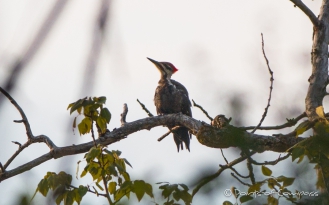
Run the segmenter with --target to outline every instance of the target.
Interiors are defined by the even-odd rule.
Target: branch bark
[[[157,126],[164,126],[174,124],[184,126],[190,129],[192,133],[196,136],[200,143],[206,146],[216,148],[224,148],[241,146],[245,146],[258,152],[269,150],[279,152],[285,151],[289,148],[302,140],[302,138],[288,137],[280,136],[278,137],[252,134],[235,127],[229,126],[222,129],[216,128],[185,115],[178,113],[180,114],[172,114],[161,116],[150,117],[134,121],[135,122],[125,123],[122,127],[114,129],[112,132],[107,132],[98,139],[95,140],[96,144],[108,145],[124,139],[129,135],[140,130],[149,130]],[[50,148],[49,153],[43,155],[25,164],[11,170],[7,170],[0,174],[0,182],[29,170],[48,160],[53,159],[60,158],[65,156],[78,154],[87,152],[94,144],[92,141],[87,143],[76,145],[62,147],[58,147],[52,143],[49,145],[49,139],[46,135],[35,136],[35,142],[42,142],[47,143]]]
[[[306,113],[309,119],[309,121],[314,122],[320,118],[316,111],[316,107],[322,106],[323,100],[326,94],[326,87],[328,83],[328,54],[329,32],[329,9],[328,0],[323,0],[319,16],[320,23],[318,27],[314,30],[314,34],[312,50],[311,55],[312,69],[312,73],[309,79],[309,86],[307,94],[305,101],[306,109]]]

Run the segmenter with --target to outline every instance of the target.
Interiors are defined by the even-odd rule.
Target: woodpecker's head
[[[162,79],[163,78],[170,79],[173,73],[174,73],[179,70],[172,64],[168,62],[159,62],[147,57],[147,59],[151,61],[158,69],[160,71]]]

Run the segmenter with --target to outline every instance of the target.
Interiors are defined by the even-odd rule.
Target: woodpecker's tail
[[[180,147],[183,151],[183,141],[185,145],[185,146],[188,151],[190,151],[190,146],[189,148],[190,142],[190,135],[187,128],[183,127],[181,127],[174,131],[173,136],[175,142],[177,147],[177,150],[179,153]]]

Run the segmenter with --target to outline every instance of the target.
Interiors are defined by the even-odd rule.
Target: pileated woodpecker
[[[157,114],[160,115],[165,114],[180,113],[180,112],[191,117],[192,116],[191,107],[191,103],[189,99],[188,92],[186,88],[183,85],[176,81],[171,79],[172,74],[179,70],[175,66],[168,62],[159,62],[154,60],[150,58],[146,58],[149,60],[157,67],[161,74],[161,78],[158,83],[158,87],[157,87],[155,92],[154,101],[156,108]],[[173,137],[177,147],[178,153],[181,147],[183,151],[183,142],[185,143],[185,147],[190,151],[189,145],[191,136],[188,131],[187,127],[181,127],[173,131]],[[170,130],[174,125],[168,126]]]

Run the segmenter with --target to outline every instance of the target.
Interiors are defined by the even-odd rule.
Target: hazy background
[[[160,76],[156,68],[145,57],[150,57],[156,60],[171,62],[180,70],[172,77],[187,87],[191,98],[204,107],[212,117],[222,113],[233,118],[233,124],[241,126],[256,125],[262,116],[268,98],[270,79],[261,48],[261,32],[264,36],[266,53],[274,74],[274,87],[270,109],[263,125],[274,125],[284,123],[286,118],[294,118],[303,111],[311,68],[310,57],[312,41],[312,25],[308,18],[288,0],[209,0],[153,1],[149,0],[129,1],[125,0],[109,1],[107,21],[101,34],[94,29],[102,1],[72,0],[63,5],[63,10],[40,46],[19,76],[10,93],[23,109],[28,117],[34,135],[44,134],[51,138],[58,147],[90,141],[90,136],[80,136],[70,128],[73,118],[66,109],[68,104],[86,96],[107,96],[107,105],[112,114],[110,129],[120,126],[120,115],[124,103],[128,104],[127,122],[147,117],[137,102],[137,98],[146,105],[149,110],[155,114],[153,99],[155,89]],[[143,179],[150,182],[165,181],[190,185],[199,174],[214,173],[218,168],[218,164],[225,164],[219,150],[203,146],[193,136],[190,153],[185,150],[178,153],[171,135],[159,143],[157,139],[166,132],[166,128],[159,127],[148,131],[142,131],[131,135],[126,139],[109,146],[110,150],[122,150],[122,155],[135,167],[128,169],[132,179]],[[52,8],[57,1],[27,0],[0,0],[0,86],[4,86],[12,71],[13,64],[23,57]],[[16,194],[23,193],[32,194],[41,178],[49,171],[59,172],[63,170],[75,175],[77,161],[83,158],[83,154],[49,161],[27,172],[4,181],[0,185],[1,204],[14,204]],[[26,142],[25,127],[11,121],[21,119],[18,112],[6,98],[0,101],[0,128],[1,132],[0,161],[3,165],[18,147],[10,141]],[[219,204],[226,199],[234,202],[233,197],[225,198],[221,191],[237,183],[227,171],[217,180],[215,190],[208,198],[197,195],[194,199],[194,204]],[[33,144],[22,153],[8,168],[10,170],[48,152],[48,147],[44,144]],[[304,0],[306,5],[318,16],[321,1]],[[106,204],[105,199],[90,194],[81,204],[89,204],[91,199],[98,204]],[[234,160],[241,152],[237,149],[226,149],[224,152],[229,161]],[[255,158],[261,160],[272,160],[278,157],[278,153],[266,152]],[[192,108],[194,118],[209,122],[203,113],[197,108]],[[92,179],[77,179],[72,183],[87,185]],[[281,168],[288,165],[284,162],[275,166],[279,170],[272,175],[281,175]],[[87,65],[95,72],[85,74]],[[246,168],[243,164],[238,166],[243,174]],[[44,199],[37,193],[36,202]],[[147,198],[146,203],[151,203],[151,199]],[[94,54],[93,61],[88,60]]]

